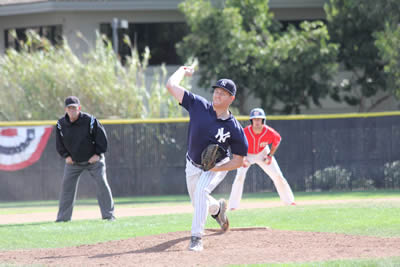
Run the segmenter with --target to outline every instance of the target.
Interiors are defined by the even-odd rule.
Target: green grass
[[[118,240],[141,236],[152,235],[176,231],[183,231],[187,230],[191,223],[191,214],[179,215],[145,216],[120,218],[116,221],[112,222],[100,220],[87,220],[73,221],[65,223],[56,223],[52,222],[24,224],[4,225],[0,225],[0,250],[39,248],[46,248],[63,247],[97,243],[113,240]]]
[[[326,205],[316,205],[262,209],[240,210],[236,211],[230,215],[230,221],[232,225],[247,226],[267,226],[276,229],[306,231],[331,232],[361,235],[381,236],[383,237],[400,236],[400,206],[400,202],[391,203],[385,202],[380,203],[366,202],[367,203]]]
[[[328,205],[281,206],[275,208],[240,210],[230,213],[231,225],[236,227],[257,226],[266,226],[276,229],[306,231],[331,232],[388,237],[400,235],[400,202],[370,202],[363,202]],[[127,217],[122,217],[114,222],[98,220],[79,220],[66,223],[55,223],[51,222],[7,225],[0,225],[0,250],[27,248],[42,248],[71,246],[123,239],[139,236],[151,235],[176,231],[186,231],[190,229],[192,214],[174,214],[170,215]],[[399,192],[375,191],[374,192],[334,193],[296,193],[297,201],[305,200],[334,199],[373,199],[381,197],[398,196]],[[116,207],[125,207],[153,205],[189,204],[188,196],[159,196],[157,197],[144,197],[122,198],[116,199]],[[41,210],[40,205],[45,204],[57,212],[57,201],[50,202],[14,203],[1,203],[0,212],[14,213],[18,209],[30,210]],[[244,201],[268,201],[272,198],[277,199],[276,193],[246,194]],[[89,206],[98,209],[96,200],[79,200],[77,205]],[[217,227],[216,223],[210,219],[205,227]]]
[[[169,195],[165,196],[144,196],[116,198],[114,198],[115,204],[132,207],[155,205],[153,204],[161,205],[180,204],[189,202],[189,197],[186,195]],[[57,208],[59,202],[55,200],[50,200],[48,201],[34,201],[26,202],[28,201],[14,202],[4,202],[0,203],[0,212],[4,209],[15,209],[19,208],[30,209],[37,209],[39,210],[47,208]],[[76,206],[97,206],[97,199],[76,199]]]
[[[335,200],[342,199],[340,200],[351,199],[374,199],[383,198],[400,197],[400,190],[375,190],[373,191],[357,191],[335,192],[294,192],[295,197],[297,201],[306,200]],[[261,193],[243,194],[243,201],[257,201],[268,200],[279,201],[279,198],[277,198],[277,193],[273,192],[264,192],[266,193]]]
[[[145,207],[157,205],[158,206],[178,205],[185,204],[190,204],[189,196],[183,195],[171,195],[169,196],[144,196],[140,197],[118,198],[114,199],[115,203],[118,207]],[[0,203],[0,215],[7,214],[24,214],[28,213],[49,212],[57,212],[58,206],[58,201],[51,200],[49,201],[42,201],[20,202],[6,202]],[[78,199],[75,204],[75,208],[80,209],[98,209],[97,199]]]
[[[363,191],[341,192],[295,192],[296,201],[315,200],[332,200],[339,199],[343,200],[350,199],[371,199],[397,197],[400,195],[400,191],[390,190],[379,190],[377,191]],[[189,197],[186,195],[169,195],[165,196],[141,196],[117,198],[114,199],[116,205],[120,207],[143,207],[155,205],[162,206],[188,204],[190,203]],[[48,200],[50,201],[10,202],[4,202],[0,203],[0,214],[34,213],[39,212],[57,212],[58,201],[54,200]],[[276,202],[280,201],[276,192],[264,192],[260,193],[243,194],[243,202],[267,201]],[[80,208],[89,208],[98,209],[97,199],[77,199],[75,207]],[[228,198],[229,196],[225,194],[215,194],[215,198],[223,197]]]

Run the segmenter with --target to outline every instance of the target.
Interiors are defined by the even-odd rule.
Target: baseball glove
[[[203,151],[201,155],[201,160],[202,170],[207,171],[211,169],[220,161],[226,156],[225,150],[222,147],[217,144],[209,144]]]

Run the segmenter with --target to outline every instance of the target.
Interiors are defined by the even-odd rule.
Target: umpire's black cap
[[[68,96],[65,100],[65,107],[72,106],[78,106],[76,107],[80,106],[80,101],[78,97],[74,96]]]
[[[214,88],[222,88],[229,92],[231,95],[235,96],[236,94],[236,87],[235,83],[232,80],[228,79],[219,79],[214,86],[211,87]]]

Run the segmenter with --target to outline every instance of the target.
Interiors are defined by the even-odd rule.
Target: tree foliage
[[[27,41],[23,43],[21,52],[9,48],[4,56],[0,56],[0,103],[1,109],[0,120],[12,121],[19,120],[49,120],[56,119],[64,113],[64,98],[69,95],[75,95],[80,98],[83,110],[93,114],[99,118],[136,118],[159,117],[171,117],[182,116],[181,108],[177,104],[169,95],[165,87],[166,71],[163,66],[155,70],[149,81],[148,77],[150,72],[147,68],[147,63],[151,52],[147,50],[144,55],[144,59],[140,61],[136,51],[132,49],[132,57],[128,58],[126,64],[122,66],[109,41],[98,37],[94,49],[88,52],[83,59],[77,58],[71,50],[66,41],[59,47],[52,46],[48,40],[41,38],[33,32],[29,32]]]
[[[384,31],[375,33],[376,39],[375,43],[379,51],[379,54],[384,64],[384,71],[387,75],[388,80],[387,81],[388,87],[393,89],[396,93],[398,98],[400,98],[400,24],[392,24],[386,23]]]
[[[397,0],[383,0],[379,1],[371,0],[331,0],[325,6],[325,10],[327,17],[329,33],[333,42],[340,44],[339,61],[345,71],[351,72],[351,77],[342,81],[335,87],[335,91],[332,95],[335,100],[340,101],[344,101],[351,105],[359,106],[359,111],[369,111],[391,96],[393,92],[393,88],[390,83],[390,74],[384,70],[386,62],[380,57],[378,48],[375,43],[377,33],[385,31],[385,24],[396,25],[399,23],[400,10],[400,2]]]
[[[321,107],[320,99],[326,98],[329,94],[332,84],[332,76],[336,74],[337,66],[336,62],[337,48],[335,44],[329,43],[329,38],[327,29],[322,22],[303,22],[300,26],[300,31],[291,25],[288,30],[278,37],[268,42],[265,47],[260,48],[260,52],[264,55],[259,60],[257,64],[259,68],[258,72],[262,79],[264,86],[268,90],[257,90],[255,95],[261,98],[265,106],[275,106],[277,100],[283,103],[282,113],[300,113],[302,108],[308,108],[312,103]]]
[[[243,106],[245,98],[251,95],[261,98],[263,108],[269,113],[299,113],[301,108],[307,108],[312,103],[319,105],[319,100],[329,94],[329,82],[336,69],[335,60],[338,46],[329,43],[329,37],[325,26],[319,22],[303,24],[300,30],[291,26],[287,32],[280,32],[281,25],[269,10],[267,0],[226,0],[223,7],[213,6],[210,1],[200,0],[188,0],[180,4],[180,8],[186,17],[190,32],[178,46],[178,53],[185,58],[192,56],[198,57],[200,68],[200,85],[207,88],[218,78],[227,77],[233,79],[237,84],[239,89],[237,97],[240,111],[246,115],[248,111]]]

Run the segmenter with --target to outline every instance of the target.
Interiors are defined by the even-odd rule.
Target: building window
[[[12,48],[18,51],[21,49],[21,42],[25,42],[27,40],[27,36],[26,32],[29,30],[36,32],[39,36],[44,37],[50,41],[53,45],[57,45],[62,43],[63,38],[62,37],[62,25],[53,25],[51,26],[42,26],[25,28],[7,29],[5,31],[5,49]],[[15,34],[12,33],[15,31]]]
[[[326,20],[320,19],[309,19],[305,20],[282,20],[278,22],[280,22],[282,26],[281,30],[286,32],[289,26],[290,25],[294,26],[297,30],[300,30],[300,24],[305,21],[312,22],[317,21],[321,21],[325,24],[326,24]]]
[[[149,61],[149,65],[160,65],[161,63],[179,65],[183,63],[176,52],[175,44],[181,41],[188,32],[188,27],[186,23],[176,22],[172,23],[129,23],[128,29],[118,29],[118,36],[119,44],[118,51],[123,61],[126,56],[130,56],[130,48],[125,44],[123,42],[124,35],[128,35],[133,46],[135,44],[140,55],[143,53],[146,46],[149,47],[151,57]],[[100,26],[100,32],[106,36],[110,40],[112,40],[112,34],[111,23],[102,23]]]

